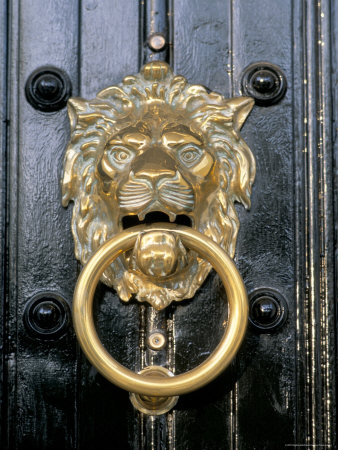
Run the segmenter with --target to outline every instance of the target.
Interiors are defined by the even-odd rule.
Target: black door
[[[3,346],[2,448],[7,449],[246,449],[335,448],[335,376],[336,372],[333,205],[333,50],[334,1],[210,0],[125,1],[113,0],[14,0],[1,3],[2,42],[0,50],[4,63],[0,85],[3,102],[2,114],[1,213]],[[70,134],[65,102],[71,86],[73,96],[93,98],[100,89],[120,82],[124,76],[138,72],[143,63],[158,59],[168,61],[176,73],[227,97],[249,94],[256,97],[256,104],[241,132],[256,157],[257,169],[250,212],[239,206],[240,227],[235,260],[252,301],[251,324],[238,356],[223,375],[203,389],[181,397],[175,409],[163,416],[146,416],[133,409],[126,392],[107,382],[86,360],[76,343],[69,312],[80,267],[75,260],[70,226],[71,210],[61,207],[60,182],[64,152]],[[127,367],[137,372],[148,358],[181,374],[197,365],[213,351],[222,335],[225,310],[224,292],[216,273],[211,274],[193,299],[167,308],[166,313],[156,314],[150,306],[121,302],[113,291],[100,284],[96,292],[95,317],[100,336],[110,353]],[[160,327],[172,342],[167,351],[154,352],[147,347],[147,334]],[[285,95],[272,99],[277,82],[287,86]],[[250,77],[245,68],[260,62],[260,72]]]

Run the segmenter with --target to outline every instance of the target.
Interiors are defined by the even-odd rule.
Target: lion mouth
[[[193,228],[193,223],[191,217],[183,214],[176,215],[174,214],[169,217],[169,215],[161,211],[153,211],[146,214],[143,220],[140,220],[139,216],[135,214],[123,216],[121,222],[123,230],[127,229],[131,227],[143,224],[152,224],[161,222],[164,223],[175,223],[175,224],[187,226]]]

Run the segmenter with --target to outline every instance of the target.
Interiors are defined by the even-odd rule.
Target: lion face
[[[187,120],[178,124],[173,118],[167,118],[165,112],[166,108],[160,108],[155,121],[145,117],[132,128],[125,130],[114,136],[107,144],[99,164],[99,168],[106,182],[106,192],[110,194],[114,191],[119,209],[118,225],[122,230],[131,216],[137,217],[139,222],[144,221],[147,215],[153,212],[152,216],[166,219],[165,214],[170,222],[185,219],[185,223],[194,227],[199,227],[199,211],[206,195],[217,188],[215,177],[209,175],[215,164],[215,159],[206,148],[204,137],[193,132],[191,126]],[[177,219],[179,215],[184,216]]]
[[[251,152],[239,135],[239,129],[252,108],[253,100],[241,97],[227,100],[215,93],[209,93],[201,86],[189,85],[183,77],[173,75],[168,64],[157,62],[146,64],[138,75],[125,78],[120,86],[113,86],[101,91],[93,101],[74,99],[69,100],[69,113],[72,130],[71,139],[67,149],[62,183],[63,205],[67,205],[70,200],[74,201],[72,224],[76,257],[84,264],[95,251],[108,239],[132,225],[167,221],[190,226],[213,239],[233,257],[239,224],[234,202],[238,201],[249,207],[251,186],[255,175],[255,163]],[[159,238],[159,246],[176,247],[175,251],[179,256],[179,265],[167,276],[150,278],[133,252],[118,259],[103,273],[102,281],[116,289],[121,299],[127,301],[134,293],[139,301],[148,301],[159,310],[171,302],[192,297],[212,267],[170,237]]]

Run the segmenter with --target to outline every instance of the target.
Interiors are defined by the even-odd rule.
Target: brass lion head
[[[188,225],[216,241],[230,256],[234,255],[239,222],[234,203],[239,201],[246,207],[250,206],[251,187],[255,176],[255,160],[250,150],[238,133],[253,105],[252,98],[239,97],[227,99],[198,85],[190,85],[184,77],[175,75],[165,62],[153,62],[145,65],[137,75],[125,77],[119,85],[109,87],[99,92],[94,100],[75,98],[68,100],[68,110],[71,127],[71,138],[66,151],[62,184],[62,202],[66,207],[71,199],[74,203],[72,222],[76,258],[84,265],[93,253],[107,240],[131,225],[168,221]],[[142,257],[137,249],[113,262],[102,275],[102,281],[116,289],[121,299],[127,301],[134,293],[139,301],[148,301],[159,310],[172,302],[192,297],[205,279],[211,268],[210,264],[185,249],[179,241],[165,235],[154,242],[158,249],[167,248],[166,255],[170,256],[173,249],[176,257],[168,260],[162,276],[152,277],[152,267],[145,268],[145,254],[151,255],[146,237],[135,246],[142,245],[145,252]]]

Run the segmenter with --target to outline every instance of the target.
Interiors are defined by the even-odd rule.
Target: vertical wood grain
[[[267,448],[280,445],[281,432],[284,440],[293,442],[295,403],[294,307],[293,198],[293,150],[291,92],[289,91],[281,103],[268,108],[255,107],[243,128],[242,133],[256,157],[258,169],[252,196],[252,206],[249,212],[238,206],[241,225],[237,247],[236,262],[250,292],[257,288],[268,287],[276,289],[286,297],[290,305],[290,315],[288,325],[274,335],[257,335],[249,330],[245,344],[233,365],[207,394],[210,400],[206,405],[204,399],[199,410],[200,419],[197,424],[204,423],[202,413],[209,414],[215,407],[223,416],[223,424],[213,420],[213,435],[208,434],[210,423],[196,431],[196,445],[200,448],[217,439],[223,448]],[[285,2],[272,9],[270,2],[261,0],[253,2],[211,2],[207,5],[195,4],[189,6],[189,14],[181,3],[175,2],[175,43],[174,50],[176,71],[187,77],[189,81],[200,83],[227,96],[240,95],[241,73],[249,63],[263,60],[278,64],[286,73],[287,78],[292,75],[291,58],[292,39],[291,34],[292,15],[291,2]],[[198,364],[202,351],[198,346],[201,340],[212,351],[219,338],[216,330],[220,330],[221,295],[211,284],[210,278],[203,287],[208,294],[197,293],[191,304],[178,306],[176,315],[177,343],[177,365],[188,368]],[[187,398],[181,400],[181,408],[191,412],[194,398],[197,405],[203,394],[203,390],[197,395],[192,393],[189,405]],[[196,307],[194,313],[190,312],[185,322],[183,310]],[[177,432],[178,445],[184,447],[184,441]],[[179,343],[184,342],[189,349],[184,352]],[[189,330],[193,323],[197,329],[194,334]],[[179,427],[179,419],[184,413],[178,410],[177,421]],[[199,296],[204,299],[203,308],[201,303],[197,306]],[[207,331],[206,326],[211,326],[214,332]],[[188,347],[189,342],[196,352]],[[211,399],[210,391],[216,396]],[[183,430],[190,429],[182,425]],[[219,394],[214,393],[218,387]],[[189,443],[188,432],[186,438]]]
[[[241,225],[236,252],[236,261],[249,293],[258,288],[272,288],[281,293],[287,301],[289,311],[287,323],[279,330],[270,334],[258,334],[249,330],[238,363],[247,367],[238,382],[238,448],[249,449],[254,446],[258,448],[281,448],[294,442],[296,403],[295,340],[296,317],[295,312],[295,300],[294,203],[293,155],[296,150],[293,141],[292,78],[292,1],[276,2],[272,8],[270,1],[232,1],[232,62],[234,95],[241,95],[241,75],[246,66],[254,62],[265,61],[278,65],[285,74],[288,84],[286,96],[277,104],[267,107],[255,107],[243,128],[243,135],[255,154],[257,166],[256,180],[253,187],[251,208],[249,214],[241,207],[240,212]]]
[[[295,18],[294,35],[294,81],[301,94],[294,97],[295,125],[295,142],[300,151],[295,154],[297,208],[296,213],[297,234],[296,238],[298,283],[297,284],[297,312],[299,319],[297,323],[297,387],[298,393],[297,442],[312,446],[336,447],[336,372],[337,368],[335,330],[336,307],[334,301],[336,290],[334,283],[334,214],[333,189],[334,139],[332,106],[334,99],[332,87],[334,82],[335,66],[334,54],[331,47],[331,29],[334,33],[335,3],[328,1],[317,2],[304,1],[294,5]]]
[[[6,201],[7,179],[7,128],[8,124],[7,109],[7,60],[8,56],[7,47],[7,29],[8,25],[7,14],[7,6],[3,1],[0,5],[0,34],[1,38],[0,53],[0,61],[3,61],[0,77],[0,96],[1,100],[0,115],[1,126],[0,129],[0,140],[2,150],[0,154],[0,248],[0,298],[2,299],[0,309],[0,381],[0,442],[3,442],[3,438],[6,434],[7,420],[8,417],[6,403],[7,399],[5,371],[5,361],[4,361],[6,349],[5,336],[6,296],[5,290],[6,276],[5,265],[6,267],[6,224],[7,206]]]
[[[77,91],[77,2],[50,1],[10,2],[9,16],[10,20],[9,41],[10,54],[9,73],[9,96],[10,126],[8,147],[9,157],[9,273],[7,370],[9,385],[9,404],[10,414],[8,448],[73,448],[75,434],[74,357],[74,341],[71,334],[55,343],[49,343],[33,340],[27,334],[22,321],[25,304],[35,294],[45,291],[58,292],[70,302],[76,275],[76,265],[73,254],[73,243],[65,230],[69,230],[70,211],[62,209],[59,183],[64,150],[68,137],[68,121],[65,109],[59,112],[46,114],[34,110],[26,101],[24,90],[26,79],[33,70],[42,65],[54,65],[66,71],[72,80],[74,91]]]
[[[80,37],[81,45],[79,58],[80,62],[80,74],[81,80],[80,93],[83,98],[93,98],[99,90],[111,85],[120,83],[125,76],[139,71],[139,5],[137,0],[130,0],[123,2],[116,0],[81,0],[81,24]]]
[[[229,0],[212,0],[208,2],[202,2],[198,0],[183,2],[177,0],[173,1],[174,55],[173,67],[175,72],[186,77],[190,83],[201,84],[224,95],[229,96],[230,75],[230,43],[229,26],[230,4]]]

